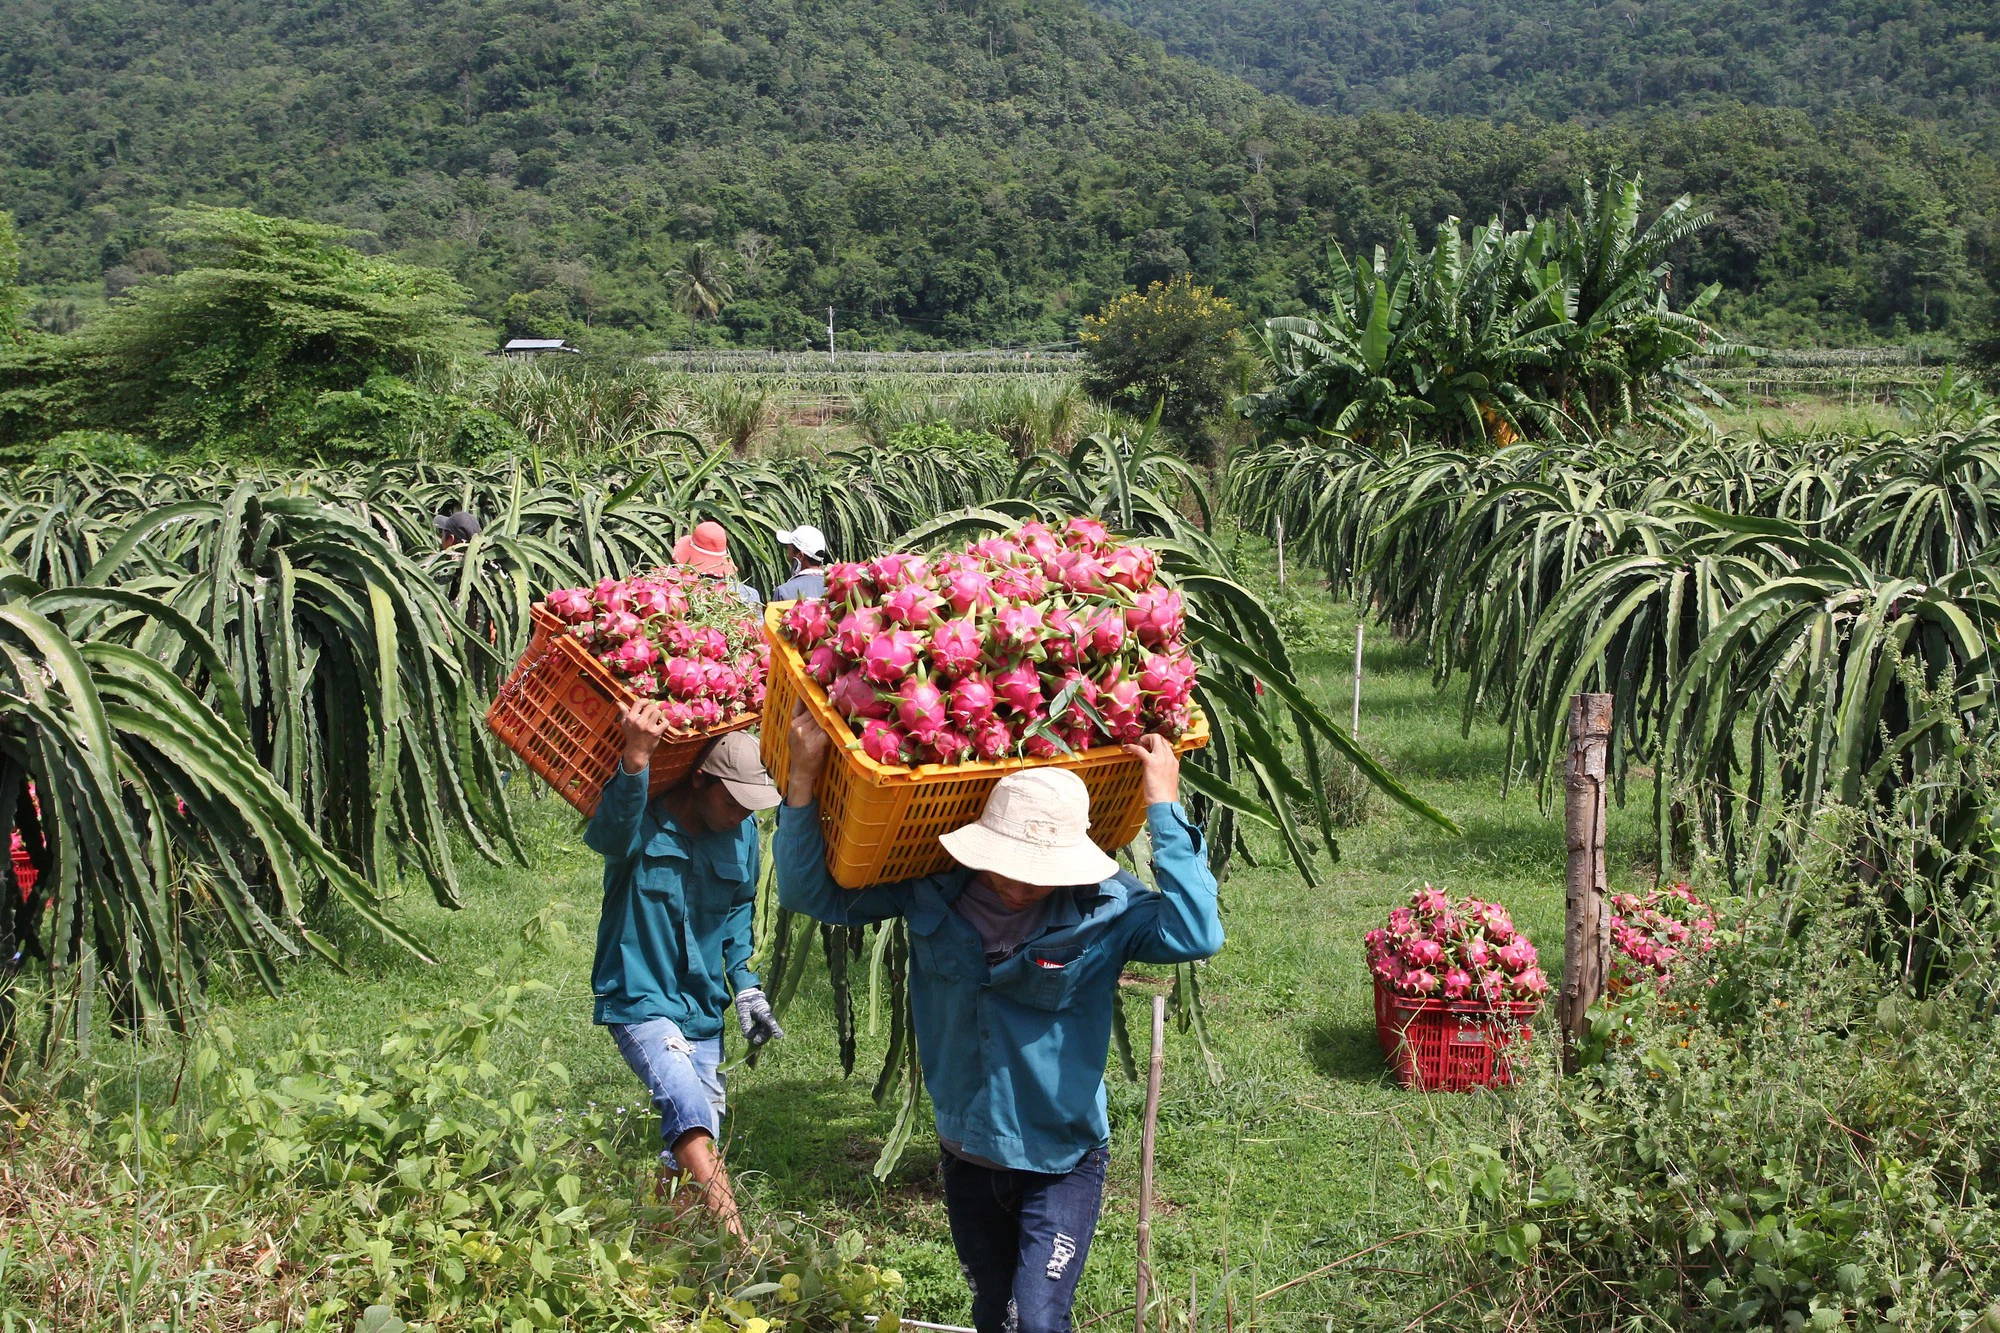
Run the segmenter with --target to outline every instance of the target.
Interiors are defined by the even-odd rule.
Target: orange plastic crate
[[[1462,1091],[1477,1087],[1498,1087],[1511,1083],[1511,1068],[1506,1049],[1514,1040],[1528,1041],[1533,1033],[1529,1025],[1539,1003],[1510,1001],[1494,1005],[1479,1001],[1466,1002],[1398,995],[1379,977],[1373,977],[1378,1041],[1397,1081],[1402,1087],[1431,1091]]]
[[[795,699],[801,698],[835,743],[818,791],[829,872],[837,883],[852,890],[936,873],[954,864],[937,836],[977,819],[993,786],[1007,773],[1038,767],[1065,767],[1081,776],[1089,792],[1092,840],[1109,853],[1131,842],[1146,824],[1138,761],[1115,746],[1103,746],[1069,756],[1046,759],[1020,758],[953,765],[886,766],[859,750],[856,735],[805,670],[803,657],[781,632],[780,617],[788,602],[767,605],[765,629],[772,653],[764,713],[774,720],[761,734],[762,761],[782,791],[789,771],[789,724]],[[1191,726],[1174,746],[1182,754],[1208,744],[1208,721],[1197,709]]]
[[[539,604],[532,608],[533,630],[528,648],[485,714],[488,726],[525,764],[586,817],[593,814],[604,786],[620,761],[622,737],[618,722],[620,707],[638,698],[578,642],[559,618]],[[653,754],[649,777],[649,800],[681,780],[692,769],[711,740],[720,735],[757,724],[759,714],[753,710],[705,733],[664,738]]]

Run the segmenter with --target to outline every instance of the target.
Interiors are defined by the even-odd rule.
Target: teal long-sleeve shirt
[[[735,991],[759,985],[749,968],[760,852],[755,823],[747,819],[732,830],[690,836],[657,804],[647,802],[648,772],[626,773],[622,767],[607,783],[586,832],[586,844],[605,857],[603,897],[592,977],[596,1024],[635,1024],[662,1017],[672,1020],[691,1041],[718,1036]]]
[[[781,808],[773,850],[782,905],[833,924],[862,924],[902,916],[911,941],[911,999],[918,1049],[940,1136],[968,1154],[1006,1167],[1044,1173],[1067,1173],[1092,1149],[1109,1144],[1104,1077],[1118,981],[1126,962],[1175,963],[1209,957],[1224,943],[1215,883],[1200,835],[1177,804],[1157,803],[1147,809],[1158,893],[1122,873],[1100,884],[1056,892],[1042,930],[1008,960],[989,968],[979,935],[953,907],[972,875],[964,868],[856,892],[840,888],[826,871],[818,805]]]

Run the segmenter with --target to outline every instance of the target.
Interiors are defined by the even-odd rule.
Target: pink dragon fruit
[[[998,718],[990,716],[976,724],[969,731],[974,753],[980,760],[989,761],[997,760],[1007,755],[1014,745],[1014,739],[1008,727]]]
[[[1475,937],[1466,941],[1461,950],[1462,956],[1467,966],[1476,971],[1485,969],[1492,965],[1492,952],[1487,943],[1482,939]]]
[[[844,658],[851,661],[859,661],[865,654],[869,645],[884,629],[881,612],[874,607],[859,607],[842,618],[834,632],[834,645]]]
[[[699,692],[702,686],[701,662],[691,658],[676,656],[666,660],[661,680],[670,694],[681,700],[691,699]]]
[[[1103,523],[1095,518],[1077,516],[1069,519],[1063,527],[1063,539],[1071,548],[1094,552],[1101,550],[1109,541],[1109,534]]]
[[[1191,658],[1172,658],[1159,654],[1152,654],[1141,663],[1139,681],[1142,691],[1158,698],[1163,709],[1172,709],[1184,706],[1190,698],[1195,677],[1195,667]]]
[[[885,719],[890,715],[890,705],[878,695],[859,669],[848,671],[837,677],[828,692],[830,702],[848,718]]]
[[[900,701],[896,707],[896,718],[905,732],[920,743],[926,744],[946,725],[947,717],[944,695],[931,683],[916,676],[904,681],[897,693]]]
[[[1120,680],[1102,692],[1098,705],[1099,711],[1104,718],[1112,739],[1122,744],[1135,743],[1144,732],[1140,686],[1136,680]]]
[[[1105,570],[1095,558],[1086,552],[1070,551],[1057,556],[1054,561],[1056,573],[1052,576],[1060,582],[1065,590],[1074,595],[1093,595],[1103,591],[1106,583]]]
[[[954,764],[966,759],[971,749],[971,741],[961,733],[945,727],[934,733],[926,744],[928,761],[943,764]]]
[[[1128,635],[1124,617],[1111,608],[1100,608],[1089,613],[1086,621],[1089,631],[1089,650],[1098,656],[1108,658],[1116,656],[1123,648]]]
[[[1023,551],[1038,561],[1045,560],[1056,554],[1061,548],[1054,535],[1046,525],[1038,521],[1031,520],[1022,524],[1015,530],[1013,537]]]
[[[628,677],[651,669],[659,660],[659,652],[649,639],[639,635],[626,640],[604,659],[614,672]]]
[[[1517,937],[1507,944],[1500,947],[1496,952],[1499,962],[1510,972],[1519,973],[1534,965],[1536,961],[1536,953],[1532,946],[1524,939]]]
[[[892,630],[883,633],[869,642],[862,656],[862,669],[867,679],[879,685],[894,686],[909,674],[917,663],[923,642],[922,636],[910,630]]]
[[[886,722],[871,719],[864,722],[860,742],[863,752],[876,762],[885,765],[904,765],[907,761],[909,746],[908,737],[897,728]]]
[[[877,558],[869,566],[870,577],[876,588],[885,594],[902,587],[922,584],[928,576],[928,566],[923,556],[912,553],[892,553]]]
[[[1126,613],[1127,626],[1143,645],[1158,647],[1180,637],[1184,630],[1183,600],[1181,594],[1173,591],[1151,590],[1136,594],[1133,605]]]
[[[635,582],[629,586],[630,597],[629,608],[644,621],[667,614],[669,603],[668,592],[663,586],[648,582]]]
[[[1538,999],[1549,991],[1549,983],[1539,967],[1530,966],[1516,976],[1514,982],[1517,992],[1525,998]]]
[[[1038,709],[1042,701],[1041,679],[1033,663],[1021,661],[992,677],[993,689],[1002,703],[1017,713],[1028,713]]]
[[[801,649],[810,650],[825,641],[833,633],[833,624],[825,602],[817,598],[805,598],[798,601],[784,613],[783,621],[786,632]]]
[[[687,702],[677,699],[668,699],[661,704],[663,717],[670,729],[684,732],[694,729],[694,711]]]
[[[1455,1000],[1464,998],[1471,991],[1473,979],[1469,973],[1459,968],[1452,968],[1444,973],[1442,980],[1442,991],[1445,998]]]
[[[997,602],[1003,599],[1012,603],[1039,603],[1046,594],[1046,584],[1041,571],[1035,567],[1023,565],[1007,565],[997,570],[992,577],[992,590]]]
[[[829,601],[838,604],[848,604],[866,596],[873,591],[869,568],[866,564],[855,562],[835,562],[826,568],[826,594]]]
[[[928,628],[935,620],[943,599],[919,586],[905,584],[885,594],[881,603],[884,618],[887,622],[918,630]]]
[[[626,612],[629,608],[629,595],[625,586],[621,581],[606,578],[599,581],[592,591],[592,598],[600,612]]]
[[[930,644],[931,661],[941,673],[955,677],[975,669],[981,661],[983,650],[983,634],[970,619],[956,618],[945,622],[932,632]]]
[[[562,589],[548,594],[546,605],[551,612],[567,624],[577,624],[591,619],[595,614],[595,607],[589,592],[583,589]]]
[[[1427,969],[1417,968],[1408,971],[1404,974],[1401,985],[1405,993],[1417,996],[1426,996],[1438,990],[1438,978]]]
[[[627,610],[605,611],[597,617],[594,628],[595,638],[607,644],[620,644],[641,632],[639,619]]]
[[[1060,605],[1051,609],[1045,618],[1042,640],[1043,649],[1049,660],[1063,666],[1073,667],[1079,664],[1088,649],[1090,633],[1086,623],[1075,613]]]
[[[702,656],[715,661],[723,660],[728,654],[728,641],[722,630],[712,626],[701,628],[696,636],[695,643]]]
[[[968,549],[970,554],[984,559],[997,566],[1007,565],[1015,561],[1021,554],[1021,548],[1018,542],[1009,537],[1000,536],[981,540],[972,544]]]
[[[991,718],[996,704],[996,696],[992,686],[982,675],[970,674],[957,681],[950,690],[947,708],[949,718],[953,725],[968,733],[973,732],[977,726]]]
[[[1427,937],[1421,937],[1410,942],[1402,951],[1405,960],[1413,966],[1424,967],[1434,966],[1443,959],[1443,949],[1437,940]]]
[[[832,682],[842,669],[843,661],[831,644],[821,643],[808,654],[805,661],[805,668],[809,676],[824,688]]]
[[[1040,608],[1030,605],[1006,607],[998,612],[994,618],[993,639],[997,647],[1006,652],[1018,653],[1030,651],[1039,643],[1044,623]]]
[[[1157,576],[1157,555],[1149,549],[1141,546],[1125,546],[1116,549],[1104,559],[1106,581],[1134,592],[1140,592],[1151,588]]]
[[[964,615],[977,608],[993,606],[992,578],[979,569],[962,569],[952,573],[945,578],[943,586],[945,599],[958,615]]]
[[[1053,759],[1063,757],[1065,753],[1065,743],[1048,729],[1037,729],[1024,737],[1022,744],[1023,751],[1029,758],[1044,759]]]

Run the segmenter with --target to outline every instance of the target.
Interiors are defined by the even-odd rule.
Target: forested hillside
[[[1292,306],[1309,286],[1326,240],[1361,246],[1392,240],[1398,214],[1435,222],[1561,209],[1586,171],[1638,168],[1656,205],[1687,189],[1722,220],[1682,262],[1676,288],[1723,281],[1722,323],[1750,336],[1849,339],[1961,328],[1989,302],[2000,194],[1993,161],[1914,121],[1758,107],[1605,128],[1316,114],[1192,63],[1068,0],[462,0],[448,4],[400,0],[11,0],[0,12],[0,197],[20,221],[25,282],[112,294],[165,267],[154,207],[197,200],[349,225],[372,234],[372,245],[449,271],[474,293],[477,313],[522,332],[583,334],[610,326],[679,341],[690,334],[673,296],[699,245],[731,297],[694,336],[792,348],[819,335],[829,304],[849,334],[882,345],[1045,340],[1070,336],[1079,317],[1130,285],[1186,268],[1259,315]]]
[[[1761,0],[1202,0],[1091,0],[1098,10],[1160,38],[1169,49],[1236,73],[1258,86],[1336,111],[1413,110],[1435,115],[1532,116],[1547,119],[1631,117],[1670,108],[1710,108],[1732,101],[1815,112],[1876,109],[1950,124],[1994,150],[2000,125],[2000,9],[1987,0]]]

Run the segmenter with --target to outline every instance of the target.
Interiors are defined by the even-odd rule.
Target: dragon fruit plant
[[[764,704],[770,647],[733,585],[682,566],[662,567],[626,580],[604,579],[591,588],[562,589],[548,594],[545,605],[591,653],[639,697],[661,701],[671,730],[685,734],[710,730]]]
[[[1637,894],[1625,893],[1611,895],[1610,931],[1614,953],[1611,988],[1621,990],[1649,977],[1664,989],[1677,963],[1689,955],[1710,951],[1717,941],[1717,913],[1693,893],[1689,885],[1683,882]]]
[[[1365,936],[1370,971],[1399,994],[1411,997],[1491,1003],[1538,1000],[1550,989],[1531,942],[1515,928],[1503,905],[1468,897],[1454,902],[1442,891],[1427,884],[1413,894],[1409,905],[1392,910],[1386,928],[1372,930]]]
[[[901,553],[828,567],[826,596],[796,602],[782,616],[783,633],[804,655],[806,670],[848,721],[862,751],[883,764],[954,763],[1019,755],[1047,758],[1135,740],[1148,731],[1177,739],[1191,723],[1196,666],[1186,642],[1182,594],[1157,583],[1158,556],[1146,547],[1118,543],[1096,519],[1072,518],[1057,531],[1038,521],[935,557]]]

